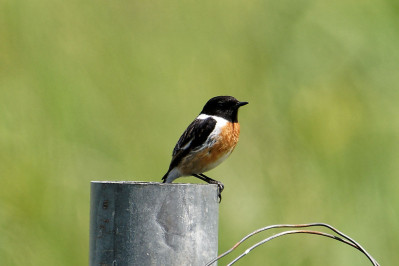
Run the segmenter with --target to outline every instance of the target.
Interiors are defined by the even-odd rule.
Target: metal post
[[[204,265],[212,259],[217,256],[218,232],[218,209],[217,186],[205,184],[169,184],[138,182],[102,182],[92,181],[91,186],[90,236],[90,266],[106,265]]]

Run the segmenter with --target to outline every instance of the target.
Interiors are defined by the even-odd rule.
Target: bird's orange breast
[[[240,131],[240,127],[239,123],[232,123],[228,122],[222,129],[216,142],[212,147],[216,154],[214,156],[219,153],[222,155],[226,153],[231,153],[235,147],[238,142],[239,138]]]
[[[213,145],[199,151],[191,154],[182,160],[182,162],[180,165],[180,170],[183,175],[199,174],[208,171],[212,169],[218,165],[226,159],[231,153],[234,149],[239,140],[240,128],[239,123],[234,123],[228,122],[221,130],[218,136],[215,136],[215,140]]]

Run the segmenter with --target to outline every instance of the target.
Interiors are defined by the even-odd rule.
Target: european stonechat
[[[164,183],[171,183],[176,179],[183,176],[194,176],[208,183],[218,185],[218,192],[219,202],[221,199],[221,193],[225,186],[220,182],[210,178],[202,174],[214,168],[224,161],[233,151],[238,141],[240,132],[240,126],[238,122],[238,109],[249,102],[241,102],[231,96],[218,96],[211,99],[206,103],[201,112],[197,117],[187,128],[181,136],[173,150],[172,159],[168,170],[162,179]]]

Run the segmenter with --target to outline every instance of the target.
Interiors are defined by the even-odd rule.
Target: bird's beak
[[[250,102],[240,102],[236,105],[238,105],[238,107],[240,107],[248,104]]]

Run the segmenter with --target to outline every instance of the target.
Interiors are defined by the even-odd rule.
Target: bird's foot
[[[219,203],[221,202],[222,198],[221,194],[224,189],[224,187],[223,183],[222,183],[218,181],[216,184],[217,184],[218,188],[218,197]]]
[[[198,178],[208,183],[209,184],[216,184],[218,187],[218,195],[219,203],[220,203],[222,198],[221,195],[222,191],[224,190],[224,186],[221,182],[208,177],[206,175],[202,174],[193,174],[193,176]]]

